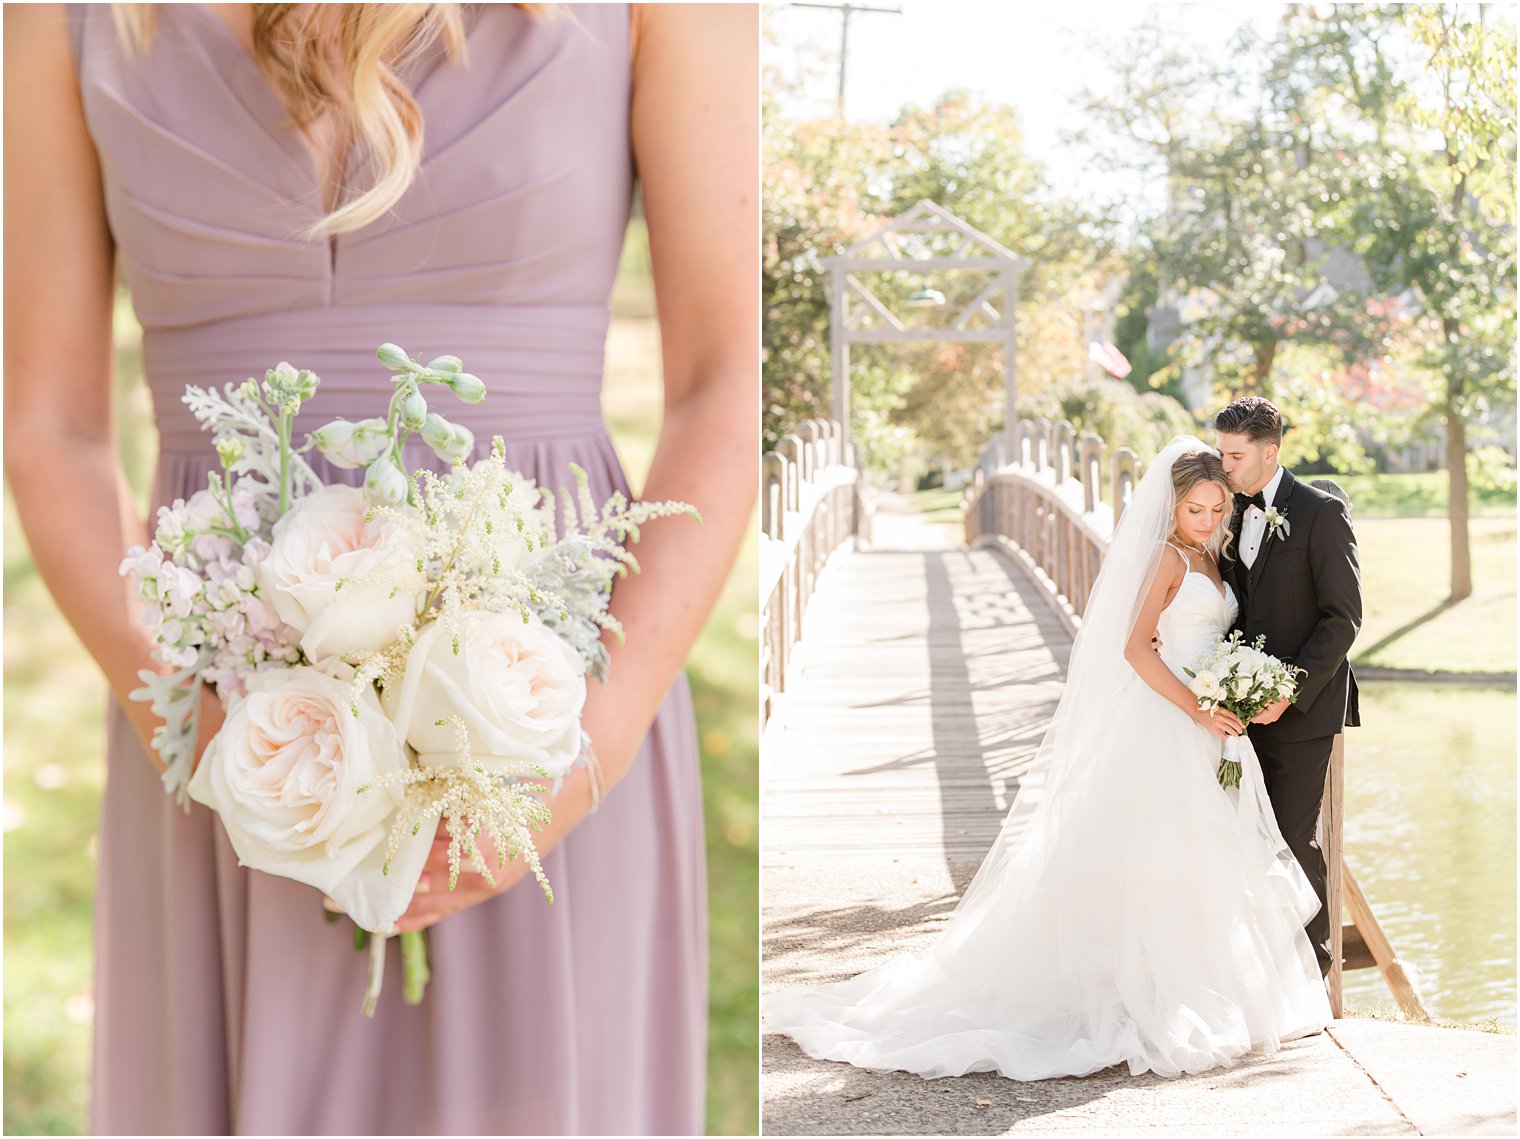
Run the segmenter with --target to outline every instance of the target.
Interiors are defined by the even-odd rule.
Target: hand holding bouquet
[[[242,864],[316,886],[370,935],[371,980],[364,1011],[372,1013],[382,977],[385,937],[409,906],[440,820],[449,839],[450,889],[463,862],[494,882],[476,840],[484,831],[498,852],[498,868],[521,856],[552,901],[532,836],[550,820],[542,796],[576,764],[596,765],[581,727],[587,675],[606,676],[604,630],[623,631],[607,610],[614,578],[639,565],[623,544],[649,519],[697,511],[682,502],[631,503],[616,493],[598,511],[581,468],[570,465],[577,486],[556,496],[505,465],[505,445],[497,438],[489,457],[470,463],[474,436],[430,409],[424,391],[432,384],[471,404],[485,398],[485,386],[450,355],[422,364],[388,343],[376,355],[392,373],[393,394],[385,418],[331,421],[293,445],[293,421],[321,381],[282,362],[263,379],[219,390],[187,387],[184,401],[212,436],[221,466],[204,490],[159,511],[153,543],[131,551],[121,567],[135,582],[164,672],[145,671],[136,699],[149,700],[163,724],[154,735],[167,790],[217,810]],[[214,685],[228,716],[195,765],[202,682]],[[408,1000],[419,1001],[426,974],[423,933],[402,934]],[[342,469],[364,468],[363,488],[323,484],[303,456],[314,450]],[[408,471],[402,446],[415,433],[451,471]]]
[[[1244,645],[1241,631],[1235,630],[1189,668],[1183,670],[1189,678],[1188,685],[1202,709],[1225,708],[1246,724],[1271,702],[1292,698],[1298,687],[1298,675],[1304,671],[1264,652],[1265,636],[1258,636],[1251,645]],[[1238,787],[1240,781],[1239,738],[1231,736],[1224,740],[1223,757],[1217,773],[1221,787]]]

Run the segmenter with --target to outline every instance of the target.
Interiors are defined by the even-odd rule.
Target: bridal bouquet
[[[1243,644],[1242,632],[1235,630],[1189,668],[1183,668],[1189,678],[1189,687],[1203,709],[1222,707],[1247,723],[1272,701],[1291,698],[1297,690],[1299,674],[1304,671],[1264,652],[1265,636],[1258,636],[1251,645]],[[1224,738],[1222,759],[1217,774],[1222,788],[1238,787],[1240,782],[1239,737]]]
[[[293,444],[294,420],[321,381],[283,362],[264,377],[217,390],[187,386],[184,401],[213,439],[220,466],[204,489],[159,511],[151,545],[132,549],[120,568],[133,579],[163,672],[144,670],[137,693],[163,721],[154,736],[167,790],[215,809],[242,864],[314,886],[351,917],[372,958],[364,1014],[372,1015],[381,983],[386,936],[409,905],[441,820],[448,838],[451,889],[464,862],[494,882],[477,840],[486,834],[496,848],[498,869],[520,856],[553,901],[532,837],[551,817],[541,796],[577,764],[590,766],[596,794],[598,772],[581,725],[587,675],[606,676],[604,629],[623,634],[608,608],[613,579],[639,565],[624,545],[650,519],[697,511],[682,502],[630,502],[616,493],[598,510],[582,469],[570,465],[577,486],[553,492],[508,469],[499,437],[489,457],[469,463],[474,437],[428,406],[429,386],[478,404],[486,387],[450,355],[421,364],[388,343],[376,355],[392,375],[393,392],[384,418],[329,421]],[[401,934],[407,1001],[419,1002],[428,974],[422,933]],[[196,767],[201,683],[213,685],[228,714]],[[314,450],[339,468],[365,470],[362,488],[323,484],[304,457]],[[450,471],[408,471],[402,447],[415,433]]]

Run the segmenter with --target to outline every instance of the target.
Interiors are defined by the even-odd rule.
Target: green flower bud
[[[485,384],[473,375],[461,372],[452,376],[447,382],[456,396],[466,403],[476,404],[483,401],[486,394]]]
[[[215,446],[220,462],[224,468],[229,468],[243,456],[244,450],[243,443],[235,437],[228,437],[216,440]]]
[[[428,412],[422,425],[419,430],[424,442],[436,452],[441,448],[447,447],[452,437],[452,427],[442,416],[434,412]]]
[[[456,373],[462,370],[462,360],[456,356],[446,355],[435,358],[427,364],[427,369],[438,372]]]
[[[311,432],[308,437],[313,446],[324,455],[348,446],[354,439],[359,425],[340,418],[332,421]]]
[[[423,427],[428,414],[426,402],[420,392],[413,388],[402,401],[401,412],[401,421],[409,430],[418,431]]]
[[[388,456],[383,456],[368,465],[364,481],[364,491],[369,501],[377,505],[398,506],[406,501],[408,486],[406,476]]]
[[[444,461],[457,465],[464,462],[472,452],[474,447],[474,437],[472,432],[462,426],[454,425],[451,429],[451,437],[447,445],[433,449]]]
[[[313,372],[308,369],[301,369],[297,374],[295,381],[295,393],[303,401],[312,398],[320,382],[319,377]]]
[[[298,372],[292,365],[285,361],[281,361],[275,368],[266,371],[266,381],[274,390],[284,392],[293,391],[296,385]]]
[[[405,371],[411,368],[412,362],[403,349],[392,343],[383,343],[377,351],[377,357],[380,362],[393,371]]]

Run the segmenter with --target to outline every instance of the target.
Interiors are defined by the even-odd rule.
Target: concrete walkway
[[[809,611],[802,674],[781,730],[767,740],[763,849],[764,989],[846,978],[896,953],[924,948],[932,941],[988,847],[1058,697],[1070,639],[1017,569],[992,551],[957,549],[945,528],[926,525],[899,497],[884,496],[875,524],[875,551],[835,555]],[[1021,1083],[986,1074],[935,1080],[811,1060],[788,1039],[768,1033],[762,1044],[762,1127],[767,1134],[1005,1134],[1073,1131],[1097,1134],[1516,1134],[1515,1037],[1354,1019],[1277,1053],[1192,1078],[1131,1077],[1123,1067],[1078,1079]]]

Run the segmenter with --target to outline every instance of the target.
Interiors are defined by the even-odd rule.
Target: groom
[[[1357,688],[1346,657],[1361,625],[1362,609],[1357,550],[1345,506],[1339,499],[1297,480],[1276,461],[1282,437],[1282,417],[1273,403],[1258,397],[1245,397],[1226,406],[1215,418],[1217,445],[1234,494],[1234,559],[1225,566],[1240,603],[1236,623],[1247,643],[1264,633],[1266,652],[1307,671],[1293,700],[1275,701],[1253,719],[1248,729],[1281,833],[1317,893],[1322,907],[1306,927],[1323,975],[1330,971],[1330,922],[1341,918],[1326,906],[1326,868],[1316,831],[1334,736],[1359,722]]]

